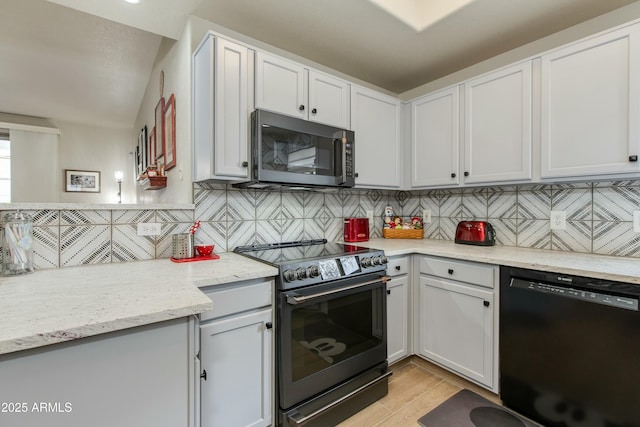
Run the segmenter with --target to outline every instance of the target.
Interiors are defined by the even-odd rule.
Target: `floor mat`
[[[424,427],[537,427],[539,426],[490,401],[469,390],[463,389],[419,419],[418,422]]]

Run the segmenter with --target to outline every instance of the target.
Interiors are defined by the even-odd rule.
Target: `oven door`
[[[279,407],[284,410],[332,387],[386,360],[387,354],[385,277],[378,273],[284,292],[279,293],[278,371],[279,387]]]

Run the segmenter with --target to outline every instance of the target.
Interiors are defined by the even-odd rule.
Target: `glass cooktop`
[[[353,254],[360,254],[370,252],[371,249],[355,245],[329,242],[325,239],[319,239],[259,245],[241,246],[235,248],[234,252],[265,262],[277,267],[283,264],[288,263],[302,262],[308,260],[314,259],[333,258]]]

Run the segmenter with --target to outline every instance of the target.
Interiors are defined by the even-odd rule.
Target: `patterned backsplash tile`
[[[370,232],[371,237],[382,237],[383,212],[386,206],[392,206],[395,213],[404,217],[421,216],[424,210],[431,210],[432,222],[425,225],[425,239],[452,240],[458,221],[468,219],[489,220],[496,230],[497,244],[502,245],[640,258],[640,233],[633,232],[633,212],[640,209],[640,181],[591,182],[554,185],[533,185],[416,191],[346,190],[322,192],[300,191],[239,190],[223,184],[203,183],[193,185],[195,210],[122,209],[112,210],[49,210],[27,211],[34,219],[34,265],[41,269],[100,263],[122,262],[171,257],[172,234],[187,232],[195,219],[203,222],[196,235],[196,243],[214,243],[216,252],[225,252],[241,245],[307,239],[342,240],[343,217],[364,216],[371,212],[374,218]],[[162,230],[160,236],[136,236],[137,223],[161,222]],[[566,230],[551,230],[549,218],[551,211],[566,211]]]

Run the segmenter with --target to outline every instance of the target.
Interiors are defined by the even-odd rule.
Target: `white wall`
[[[167,178],[167,185],[165,189],[144,191],[137,187],[137,202],[146,204],[151,203],[192,203],[191,160],[191,44],[189,25],[187,25],[179,40],[175,41],[165,38],[162,42],[135,123],[135,128],[140,129],[146,125],[150,133],[155,125],[155,108],[160,98],[160,73],[164,70],[164,84],[163,97],[167,100],[174,93],[176,113],[176,166],[166,172]]]
[[[137,137],[132,130],[112,129],[59,121],[54,121],[55,125],[60,129],[61,133],[59,151],[59,170],[60,190],[59,203],[117,203],[117,197],[118,187],[114,177],[114,171],[119,170],[124,172],[122,188],[122,203],[135,203],[135,185],[134,160],[130,155],[132,144],[137,142]],[[65,192],[64,169],[95,171],[99,171],[101,175],[101,193],[85,193]]]
[[[60,178],[58,174],[59,167],[58,162],[59,134],[55,133],[44,133],[27,130],[10,129],[11,159],[11,201],[15,203],[39,201],[37,202],[57,202],[59,195],[59,186]]]

